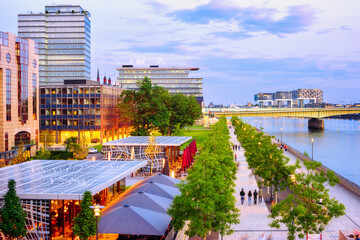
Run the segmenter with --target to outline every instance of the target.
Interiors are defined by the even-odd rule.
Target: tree
[[[294,183],[289,185],[289,187],[293,194],[288,194],[287,198],[279,203],[275,204],[269,217],[274,219],[270,224],[271,227],[279,228],[281,223],[285,224],[288,228],[288,240],[294,240],[297,234],[301,239],[307,234],[320,233],[324,231],[325,227],[333,217],[339,217],[345,214],[345,206],[334,198],[330,198],[329,191],[326,187],[327,184],[333,187],[339,182],[333,171],[328,170],[326,174],[322,171],[316,171],[321,166],[321,162],[311,161],[305,161],[304,164],[308,172],[306,173],[296,174]]]
[[[134,136],[149,136],[151,131],[156,130],[160,131],[162,135],[172,135],[176,132],[178,132],[177,125],[181,129],[186,126],[190,126],[194,124],[195,120],[201,116],[201,108],[194,97],[188,97],[182,94],[178,94],[170,95],[168,91],[161,87],[152,84],[151,80],[146,77],[138,83],[139,90],[125,90],[121,93],[120,100],[118,105],[120,118],[124,121],[132,122],[131,123],[134,129],[130,134]]]
[[[85,134],[84,132],[81,132],[77,151],[76,152],[76,158],[79,159],[85,159],[88,154],[89,150],[88,143],[88,139]]]
[[[179,130],[176,128],[182,129],[188,126],[192,126],[195,122],[195,120],[201,117],[201,107],[193,96],[186,96],[180,93],[171,95],[170,113],[170,117],[169,124],[160,128],[160,132],[164,135],[173,135]]]
[[[130,134],[134,136],[148,136],[152,130],[155,130],[163,125],[168,125],[170,114],[168,108],[170,101],[170,94],[163,88],[153,84],[149,78],[145,77],[142,81],[138,82],[139,90],[124,90],[121,94],[118,106],[120,113],[120,118],[126,121],[130,121],[134,129]]]
[[[84,192],[82,200],[80,204],[81,209],[77,216],[74,219],[74,228],[73,226],[74,233],[77,237],[78,235],[81,240],[86,240],[90,237],[96,235],[96,218],[92,209],[88,208],[92,205],[92,197],[91,192],[87,191],[85,192]]]
[[[11,163],[12,165],[24,162],[28,160],[28,156],[26,148],[25,148],[23,143],[21,141],[17,147],[16,152],[16,153],[15,157],[11,160]]]
[[[231,225],[238,223],[239,212],[235,205],[234,188],[234,184],[236,169],[229,141],[229,134],[226,123],[225,117],[222,117],[217,124],[213,127],[213,131],[206,140],[204,147],[200,150],[200,154],[196,158],[196,162],[189,171],[186,183],[183,182],[178,185],[181,195],[175,197],[173,202],[168,212],[173,218],[172,223],[176,230],[182,229],[187,221],[189,221],[188,229],[185,233],[191,237],[197,235],[206,238],[207,233],[210,231],[220,232],[221,235],[226,235],[232,233]]]
[[[16,184],[15,180],[11,179],[8,182],[8,190],[4,197],[4,206],[0,210],[0,229],[3,234],[9,239],[21,238],[27,235],[26,223],[25,219],[26,215],[23,209],[21,204],[20,199],[16,194]]]

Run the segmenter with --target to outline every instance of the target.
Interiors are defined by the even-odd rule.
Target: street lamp
[[[104,209],[104,206],[97,204],[95,205],[93,205],[88,208],[94,209],[94,214],[96,218],[96,240],[99,240],[98,231],[98,217],[100,216],[100,212],[103,207]]]
[[[283,129],[281,127],[281,147],[282,145],[282,131]]]
[[[313,149],[314,139],[311,139],[312,145],[312,162],[313,160]]]

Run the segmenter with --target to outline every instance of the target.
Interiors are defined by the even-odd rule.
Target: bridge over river
[[[218,117],[223,116],[230,117],[234,116],[243,117],[290,117],[309,118],[308,123],[308,127],[311,129],[317,129],[324,130],[324,122],[322,118],[333,116],[353,114],[360,113],[360,108],[203,108],[204,120],[204,125],[208,118],[209,113],[213,114]]]

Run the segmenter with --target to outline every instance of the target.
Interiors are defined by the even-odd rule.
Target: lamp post
[[[281,127],[281,147],[282,145],[282,131],[283,129]]]
[[[104,209],[104,206],[97,204],[95,205],[93,205],[88,208],[94,209],[94,214],[96,218],[96,240],[99,240],[98,231],[98,217],[100,216],[100,212],[103,207]]]
[[[311,139],[312,145],[312,162],[313,160],[313,149],[314,139]]]

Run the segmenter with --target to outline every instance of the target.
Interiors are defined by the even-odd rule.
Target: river
[[[324,119],[325,131],[319,131],[309,130],[307,125],[308,119],[282,118],[249,118],[245,117],[243,120],[259,128],[262,127],[263,131],[279,139],[281,138],[281,127],[282,129],[282,140],[302,153],[307,152],[311,159],[312,153],[312,146],[311,139],[314,139],[313,148],[313,159],[319,161],[324,165],[357,184],[360,185],[360,120]]]

